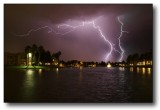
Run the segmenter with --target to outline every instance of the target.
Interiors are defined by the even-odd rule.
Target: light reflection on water
[[[82,71],[83,68],[80,68],[79,77],[79,81],[81,82],[83,77],[82,74],[83,74]]]
[[[39,76],[41,76],[42,72],[42,69],[38,69]]]
[[[142,68],[142,73],[145,74],[146,73],[145,68]]]
[[[131,72],[142,73],[144,75],[145,74],[149,74],[149,76],[152,72],[152,68],[147,68],[141,67],[137,67],[133,68],[135,67],[130,67],[129,70]],[[121,70],[119,67],[119,70],[124,71],[121,67]]]
[[[96,68],[54,68],[49,70],[41,69],[29,69],[21,71],[18,71],[13,74],[8,74],[12,76],[8,76],[13,78],[7,81],[15,82],[13,80],[17,80],[17,76],[18,72],[21,73],[23,82],[22,86],[16,87],[18,88],[16,89],[21,88],[20,95],[17,96],[24,98],[23,99],[23,101],[39,100],[46,101],[50,100],[48,101],[81,102],[130,102],[138,100],[141,101],[147,101],[152,99],[151,95],[152,91],[152,68],[126,68],[122,67],[118,68],[113,68],[115,67],[109,68],[98,67]],[[12,86],[16,85],[18,84],[14,83],[9,86]],[[13,91],[11,87],[7,87],[10,88],[9,91]],[[9,95],[13,93],[11,92],[7,92],[10,93]],[[146,75],[146,74],[150,74],[151,75]],[[145,73],[145,75],[141,75]],[[7,72],[10,73],[10,71]],[[139,73],[137,74],[134,73]],[[143,92],[146,91],[145,93]]]
[[[125,71],[125,68],[123,67],[119,67],[119,70],[124,71]]]
[[[22,86],[23,90],[24,91],[22,91],[24,95],[21,96],[25,98],[27,99],[27,97],[32,95],[33,93],[34,88],[33,90],[35,83],[34,77],[35,71],[31,69],[27,69],[26,72],[25,77],[23,83],[23,88]]]
[[[56,67],[56,73],[60,72],[59,71],[58,67],[57,69]]]
[[[59,68],[56,68],[56,76],[58,79],[59,75]]]
[[[137,73],[140,73],[140,69],[141,68],[137,67]]]
[[[33,74],[33,70],[32,69],[28,69],[26,72],[28,76],[34,75]]]
[[[133,67],[130,67],[130,72],[133,72]]]
[[[151,73],[151,68],[147,68],[147,71],[150,76]]]
[[[29,88],[34,86],[34,81],[33,77],[34,73],[34,70],[30,69],[25,72],[27,73],[25,77],[25,81],[24,81],[26,86],[27,84],[28,86],[26,87],[30,87]]]
[[[58,76],[59,70],[59,68],[56,68],[56,72]]]

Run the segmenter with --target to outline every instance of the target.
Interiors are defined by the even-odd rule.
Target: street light
[[[27,65],[30,66],[32,65],[32,53],[28,53],[27,56]]]
[[[31,58],[32,57],[32,53],[28,53],[28,57]]]
[[[110,68],[111,66],[110,62],[109,64],[108,62],[107,67]]]

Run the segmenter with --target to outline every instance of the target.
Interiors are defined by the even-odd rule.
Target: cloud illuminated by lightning
[[[91,24],[95,30],[96,29],[99,32],[100,36],[106,43],[107,45],[108,43],[110,47],[110,51],[106,53],[108,54],[106,55],[105,59],[106,61],[110,61],[108,60],[111,55],[113,51],[114,49],[114,51],[119,53],[120,54],[120,58],[119,61],[122,61],[124,55],[125,55],[124,51],[125,52],[121,45],[121,38],[124,32],[125,34],[125,32],[128,33],[127,31],[123,31],[123,25],[122,20],[121,22],[118,16],[118,20],[121,25],[120,35],[119,35],[118,39],[120,51],[118,51],[118,50],[114,48],[114,44],[110,41],[107,38],[103,33],[101,27],[97,25],[96,24],[95,22],[97,19],[89,21],[83,21],[82,24],[75,26],[74,26],[67,24],[60,24],[56,27],[59,29],[70,29],[67,31],[62,33],[62,32],[55,31],[52,27],[48,26],[44,26],[36,29],[32,29],[27,32],[26,34],[20,35],[15,35],[18,36],[25,37],[30,35],[33,32],[40,31],[38,30],[44,29],[48,29],[48,33],[50,33],[54,32],[55,34],[64,35],[65,35],[76,30],[77,28],[82,27],[86,25]]]

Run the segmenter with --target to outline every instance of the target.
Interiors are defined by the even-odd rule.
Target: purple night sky
[[[129,33],[123,33],[123,36],[121,38],[121,45],[125,52],[126,56],[130,54],[137,53],[141,53],[151,51],[153,47],[153,10],[151,4],[142,4],[136,5],[132,4],[128,5],[111,5],[106,4],[100,5],[101,4],[89,5],[83,5],[77,4],[69,5],[63,4],[65,5],[52,4],[38,5],[24,4],[26,5],[18,4],[20,5],[12,4],[5,4],[4,7],[4,51],[16,53],[17,52],[24,52],[24,48],[28,45],[32,46],[34,43],[38,46],[42,45],[45,49],[50,51],[51,53],[59,51],[62,51],[61,60],[73,60],[73,59],[85,61],[105,61],[106,54],[110,51],[110,45],[106,43],[102,37],[100,37],[100,33],[94,28],[92,24],[87,24],[82,27],[80,27],[69,33],[65,35],[60,35],[53,33],[55,32],[48,33],[49,30],[46,28],[35,31],[30,33],[29,36],[16,36],[26,34],[29,30],[33,29],[37,29],[44,26],[48,26],[57,31],[63,33],[66,31],[70,30],[70,28],[58,29],[57,26],[65,23],[74,26],[81,25],[83,21],[87,22],[96,19],[95,24],[99,26],[106,38],[111,42],[115,49],[120,50],[118,42],[118,38],[121,32],[121,25],[118,21],[118,16],[123,23],[123,30]],[[120,57],[120,53],[113,51],[108,59],[111,61],[117,61]],[[124,55],[123,60],[127,59]]]

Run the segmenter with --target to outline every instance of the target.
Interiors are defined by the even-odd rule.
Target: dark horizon
[[[100,38],[98,31],[90,24],[85,25],[83,28],[81,27],[68,34],[64,36],[53,33],[48,33],[50,29],[46,28],[36,31],[32,32],[27,36],[17,36],[25,34],[32,29],[34,30],[44,26],[49,26],[56,30],[55,26],[64,23],[69,24],[73,26],[80,25],[83,20],[87,22],[94,19],[99,19],[96,21],[96,25],[100,26],[106,38],[113,43],[115,49],[121,52],[118,43],[118,37],[120,33],[120,22],[118,22],[117,17],[119,17],[124,24],[123,30],[129,33],[123,33],[121,40],[121,45],[125,51],[126,56],[136,53],[142,53],[152,51],[153,47],[153,13],[152,4],[124,4],[115,5],[110,4],[96,5],[79,5],[75,4],[71,5],[65,4],[60,5],[54,4],[47,5],[19,4],[5,4],[4,7],[4,52],[10,52],[15,53],[20,52],[24,52],[25,46],[30,45],[37,44],[38,46],[42,45],[47,51],[54,52],[61,51],[62,53],[61,60],[75,59],[85,61],[105,61],[106,53],[108,53],[110,49],[110,45],[105,42],[104,43],[104,39]],[[120,58],[120,54],[114,51],[113,51],[109,58],[110,61],[116,61]],[[64,32],[69,30],[59,30]],[[123,57],[124,61],[128,57]]]

